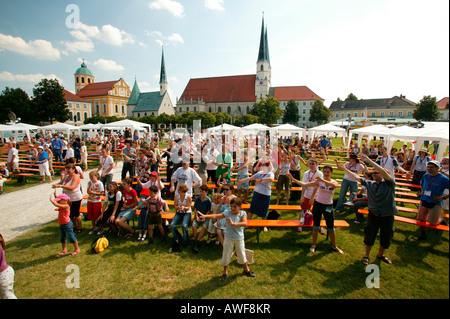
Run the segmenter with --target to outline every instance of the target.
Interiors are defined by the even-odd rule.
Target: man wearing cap
[[[53,138],[51,141],[51,145],[55,160],[59,162],[63,162],[62,151],[64,144],[58,137],[57,134],[54,134]]]
[[[45,182],[45,176],[49,176],[49,183],[53,182],[52,181],[51,175],[49,169],[49,157],[48,153],[44,150],[42,146],[38,146],[37,151],[38,149],[38,158],[37,163],[39,167],[40,174],[42,177],[41,183]]]
[[[427,163],[427,173],[422,178],[420,182],[421,190],[421,200],[419,206],[417,220],[424,222],[428,221],[432,225],[438,225],[440,222],[441,209],[444,200],[448,199],[449,195],[444,195],[445,189],[449,189],[449,178],[439,172],[440,166],[440,162],[432,160]],[[421,233],[420,237],[415,237],[416,240],[427,240],[426,227],[420,227]]]

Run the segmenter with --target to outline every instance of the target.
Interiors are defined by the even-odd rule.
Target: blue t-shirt
[[[211,199],[208,197],[206,197],[204,201],[202,201],[200,196],[198,196],[195,200],[194,207],[195,209],[203,214],[207,214],[211,209]]]
[[[49,157],[49,156],[47,152],[45,151],[43,151],[40,155],[38,161],[39,164],[42,164],[46,158],[48,161]]]
[[[232,226],[227,222],[226,223],[226,228],[225,237],[228,237],[229,239],[236,240],[243,240],[244,238],[244,227],[240,227]],[[245,211],[241,211],[236,215],[234,215],[231,211],[231,209],[226,209],[223,213],[224,216],[231,219],[233,223],[237,223],[242,222],[243,217],[247,215]]]
[[[422,187],[423,192],[422,193],[421,200],[423,200],[437,205],[441,205],[444,203],[441,201],[437,201],[433,200],[433,196],[442,196],[445,189],[449,189],[449,178],[439,172],[437,176],[433,176],[429,173],[426,173],[422,178],[420,184]],[[431,193],[429,194],[429,190]]]

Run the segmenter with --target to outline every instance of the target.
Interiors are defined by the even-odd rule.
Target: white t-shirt
[[[333,203],[333,198],[335,190],[336,189],[332,187],[323,182],[319,182],[319,188],[317,192],[316,202],[318,202],[325,205],[332,205]],[[331,181],[335,182],[334,180]]]
[[[344,164],[344,168],[345,167],[352,172],[358,175],[364,169],[364,165],[360,164],[361,163],[352,164],[348,162]],[[357,180],[355,179],[347,173],[344,175],[344,179],[345,179],[352,182],[357,182]]]
[[[302,180],[303,183],[308,183],[314,181],[319,175],[322,179],[323,178],[323,174],[322,172],[318,170],[314,173],[313,173],[309,170],[304,173]],[[310,197],[312,197],[315,187],[308,187],[302,191],[304,191],[304,197],[309,199],[313,199]],[[316,195],[317,197],[317,192]]]
[[[15,148],[10,148],[8,152],[8,156],[7,161],[10,162],[11,162],[14,155],[15,155],[14,162],[15,163],[19,163],[19,161],[18,150]]]
[[[188,169],[184,170],[182,166],[175,171],[172,176],[172,180],[178,181],[178,185],[182,184],[186,184],[187,185],[189,189],[187,193],[188,195],[192,196],[192,187],[194,183],[197,184],[201,181],[201,179],[197,172],[193,169],[189,167]]]
[[[114,161],[112,157],[108,155],[106,158],[102,156],[100,157],[100,161],[102,168],[102,174],[108,170],[112,165],[113,167]],[[113,170],[112,170],[106,175],[111,175],[113,174]]]
[[[149,188],[154,185],[158,187],[158,189],[157,196],[161,197],[161,193],[160,189],[162,189],[164,187],[161,181],[153,183],[150,179],[149,181],[148,181],[142,185],[142,188]]]
[[[391,173],[392,178],[395,179],[395,167],[398,167],[398,163],[394,156],[382,157],[381,155],[376,161],[376,163],[380,165],[382,167],[390,171]]]
[[[102,182],[100,181],[95,182],[97,183],[92,183],[92,181],[89,181],[88,184],[88,190],[94,192],[98,193],[100,192],[104,192],[104,186]],[[88,200],[90,202],[96,203],[101,202],[101,195],[89,195]]]

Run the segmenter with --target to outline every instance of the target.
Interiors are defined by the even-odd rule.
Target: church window
[[[103,104],[103,113],[106,113],[106,104]]]
[[[87,80],[89,85],[91,83],[91,79],[89,78]]]
[[[209,107],[209,113],[212,113],[212,109],[213,108]]]
[[[231,114],[231,109],[230,105],[227,109],[227,113],[230,114]]]
[[[125,114],[125,107],[126,106],[122,105],[122,114]]]
[[[118,105],[115,105],[115,112],[118,113]]]
[[[81,77],[81,81],[84,85],[85,81],[85,78],[83,77]]]
[[[79,83],[79,77],[77,75],[76,79],[76,83]]]
[[[88,117],[88,113],[86,112],[84,112],[84,119],[85,121]]]
[[[261,65],[261,71],[264,71],[264,65]]]
[[[222,111],[221,107],[218,107],[218,112],[221,113]]]

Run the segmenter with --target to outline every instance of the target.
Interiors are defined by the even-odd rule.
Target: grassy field
[[[324,235],[320,235],[316,253],[308,252],[312,241],[310,229],[298,234],[295,229],[271,229],[266,233],[261,233],[260,244],[256,243],[256,229],[245,230],[246,247],[254,251],[255,262],[250,268],[257,274],[256,278],[248,278],[242,275],[242,267],[234,259],[230,265],[228,282],[224,283],[219,280],[223,269],[219,266],[222,249],[213,243],[209,245],[202,241],[199,254],[194,254],[189,246],[178,253],[169,253],[171,233],[167,244],[162,244],[158,233],[155,234],[155,243],[151,246],[114,235],[109,236],[110,246],[100,254],[92,254],[88,252],[91,242],[97,237],[85,231],[77,235],[82,253],[72,257],[54,258],[61,249],[59,241],[59,228],[56,221],[34,230],[7,243],[7,261],[16,270],[15,291],[17,296],[22,299],[248,299],[449,299],[449,232],[429,232],[429,241],[417,244],[412,238],[418,234],[417,227],[397,222],[392,246],[386,253],[393,261],[393,266],[375,261],[377,241],[371,255],[371,262],[380,267],[380,289],[370,289],[366,287],[366,279],[369,274],[360,262],[364,252],[363,235],[363,226],[353,223],[355,216],[349,209],[335,218],[347,220],[351,227],[336,230],[337,244],[345,252],[343,256],[331,250],[331,245]],[[80,288],[70,290],[65,283],[73,273],[66,267],[74,265],[79,269]],[[297,212],[281,212],[280,219],[298,219]],[[333,178],[338,179],[343,177],[342,172],[335,171]],[[83,227],[90,230],[90,222],[85,221]],[[69,253],[74,247],[68,244]],[[403,216],[414,218],[410,213]],[[272,204],[277,200],[274,194]]]

